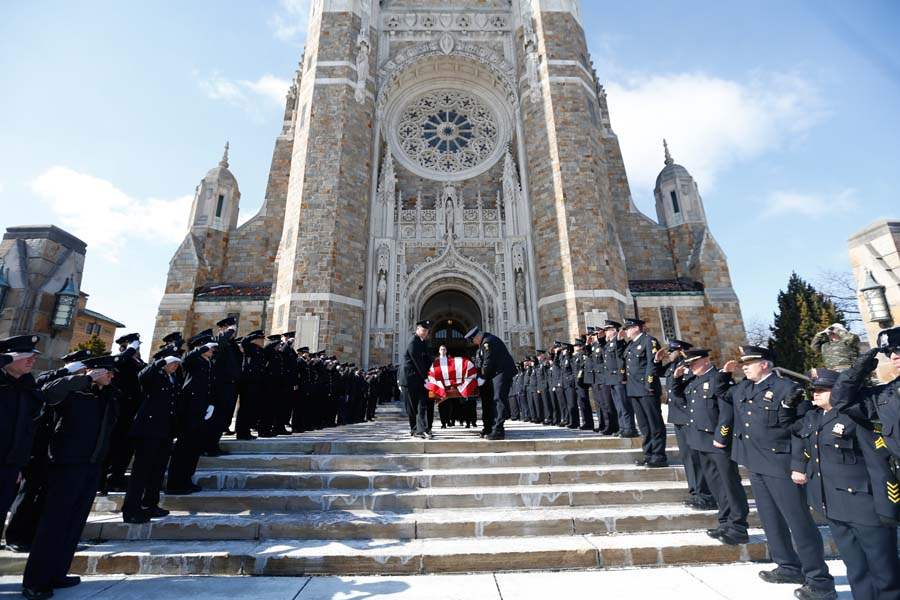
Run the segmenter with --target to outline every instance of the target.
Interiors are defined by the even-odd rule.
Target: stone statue
[[[524,275],[521,269],[515,271],[515,289],[518,312],[518,319],[520,323],[526,323],[526,313],[527,315],[525,296],[525,286]]]
[[[381,270],[379,273],[377,287],[377,307],[376,314],[377,324],[379,327],[384,326],[386,319],[386,298],[387,288],[385,271]]]
[[[361,35],[358,41],[358,50],[356,58],[357,78],[355,89],[355,98],[358,103],[364,103],[366,95],[366,86],[369,73],[369,54],[370,50],[369,45],[368,38]]]

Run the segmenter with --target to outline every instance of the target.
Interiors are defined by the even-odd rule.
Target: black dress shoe
[[[123,522],[129,524],[144,524],[150,522],[150,518],[147,514],[143,512],[135,513],[123,513]]]
[[[195,492],[195,490],[188,488],[166,488],[165,493],[167,495],[189,495]]]
[[[17,553],[26,553],[26,554],[30,552],[30,546],[28,545],[11,543],[7,543],[5,548],[9,551]]]
[[[713,529],[708,529],[706,533],[710,537],[714,539],[719,539],[724,533],[723,529],[717,528],[711,528]]]
[[[641,437],[639,433],[635,431],[630,431],[628,432],[624,432],[619,434],[620,437],[625,438],[636,438]]]
[[[766,582],[776,584],[792,584],[801,585],[805,583],[805,577],[799,572],[794,572],[777,567],[777,568],[771,570],[758,572],[758,574],[761,579]]]
[[[485,439],[493,441],[501,440],[505,440],[505,432],[501,431],[493,432],[484,437]]]
[[[637,466],[646,466],[648,462],[646,458],[635,459],[634,464]]]
[[[31,600],[45,600],[52,597],[53,593],[52,589],[48,590],[39,590],[22,586],[22,594],[26,599]]]
[[[670,466],[666,459],[661,461],[648,461],[645,465],[649,468],[664,468]]]
[[[835,600],[837,597],[837,592],[833,589],[817,589],[812,587],[807,584],[802,586],[794,591],[794,596],[800,600]]]
[[[54,581],[52,585],[54,589],[61,589],[75,587],[81,583],[81,578],[78,576],[65,576],[62,578]]]
[[[251,434],[242,434],[244,435],[240,435],[236,436],[236,439],[242,441],[251,441],[257,439],[256,437]]]
[[[746,533],[740,534],[735,532],[725,531],[718,538],[720,541],[728,545],[740,545],[748,543],[749,537]]]
[[[151,518],[159,518],[167,516],[170,514],[170,511],[163,509],[158,506],[154,506],[143,509],[145,513]]]
[[[203,490],[201,486],[191,483],[188,487],[192,492],[193,493],[199,492]]]

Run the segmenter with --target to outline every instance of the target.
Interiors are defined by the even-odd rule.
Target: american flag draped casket
[[[438,403],[449,398],[460,397],[466,398],[478,396],[477,370],[473,362],[464,357],[438,357],[429,369],[427,381],[425,386]]]

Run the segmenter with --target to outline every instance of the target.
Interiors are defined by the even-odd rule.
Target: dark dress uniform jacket
[[[682,358],[678,357],[677,359],[665,365],[661,363],[656,364],[657,377],[665,377],[666,383],[666,394],[668,410],[668,424],[687,425],[690,420],[690,409],[686,403],[686,399],[684,395],[684,384],[690,377],[690,372],[680,381],[675,379],[674,374],[675,370],[685,362]]]
[[[654,358],[656,353],[660,348],[657,340],[644,332],[636,339],[629,343],[625,350],[626,392],[628,397],[661,396],[661,388],[654,364]]]
[[[616,339],[605,343],[603,349],[603,378],[602,383],[609,385],[618,385],[625,382],[625,369],[624,352],[627,345],[625,341]]]
[[[215,337],[218,344],[213,365],[213,370],[216,383],[224,385],[236,385],[240,379],[242,368],[242,354],[238,345],[234,340],[234,334],[231,330],[226,332]]]
[[[724,402],[731,409],[725,416],[723,425],[733,431],[732,459],[752,472],[775,477],[790,478],[791,454],[791,430],[794,423],[809,406],[809,402],[805,400],[803,390],[797,382],[773,373],[757,385],[746,379],[732,387]]]
[[[42,390],[50,403],[55,404],[52,435],[49,452],[52,464],[102,464],[108,451],[110,438],[118,415],[119,390],[112,384],[101,388],[95,385],[88,375],[74,375],[57,379],[47,384]]]
[[[114,385],[120,390],[120,397],[123,404],[125,414],[135,414],[142,400],[141,388],[138,379],[138,374],[146,365],[134,348],[127,348],[122,353],[116,356],[116,368],[117,372]]]
[[[177,402],[177,380],[164,372],[165,360],[158,360],[145,367],[138,375],[144,395],[144,399],[135,417],[131,432],[133,437],[162,439],[174,436],[175,417]]]
[[[711,453],[726,453],[731,442],[731,404],[723,403],[733,384],[732,376],[713,367],[703,374],[683,378],[680,384],[688,416],[688,443],[695,450]],[[724,450],[713,445],[714,441],[727,446]],[[668,410],[672,411],[672,402],[670,401]]]
[[[38,388],[32,375],[27,373],[17,379],[10,376],[4,371],[0,369],[0,464],[17,466],[20,470],[28,460],[35,430],[35,420],[39,415],[44,403],[44,396]]]
[[[871,423],[859,423],[850,416],[833,408],[827,412],[817,409],[810,410],[796,423],[792,470],[805,473],[808,478],[806,489],[809,504],[818,512],[831,519],[867,526],[881,526],[879,515],[894,520],[900,519],[900,502],[894,502],[900,492],[900,487],[889,467],[890,454],[881,435],[873,431]]]
[[[481,370],[481,376],[486,379],[492,379],[498,375],[502,374],[510,378],[516,373],[516,365],[505,344],[497,337],[489,333],[485,333],[481,344],[483,359]]]
[[[414,335],[408,345],[405,353],[402,358],[401,367],[398,377],[398,383],[402,386],[412,388],[424,387],[428,371],[432,363],[432,357],[430,348],[427,342]]]
[[[179,407],[177,413],[179,433],[195,430],[202,426],[208,406],[213,404],[212,387],[213,380],[212,371],[212,363],[203,357],[204,347],[202,346],[188,352],[183,359],[182,366],[186,374],[184,384],[179,397]]]

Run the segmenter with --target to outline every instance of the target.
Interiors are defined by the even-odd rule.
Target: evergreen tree
[[[109,353],[109,349],[101,339],[94,333],[88,340],[77,345],[71,350],[73,352],[79,350],[89,350],[92,356],[101,356]]]
[[[816,333],[835,323],[845,324],[845,317],[830,300],[795,273],[792,273],[786,290],[779,292],[778,299],[778,311],[775,315],[768,346],[773,351],[777,365],[801,373],[805,372],[814,367],[821,366],[821,356],[809,345]]]

